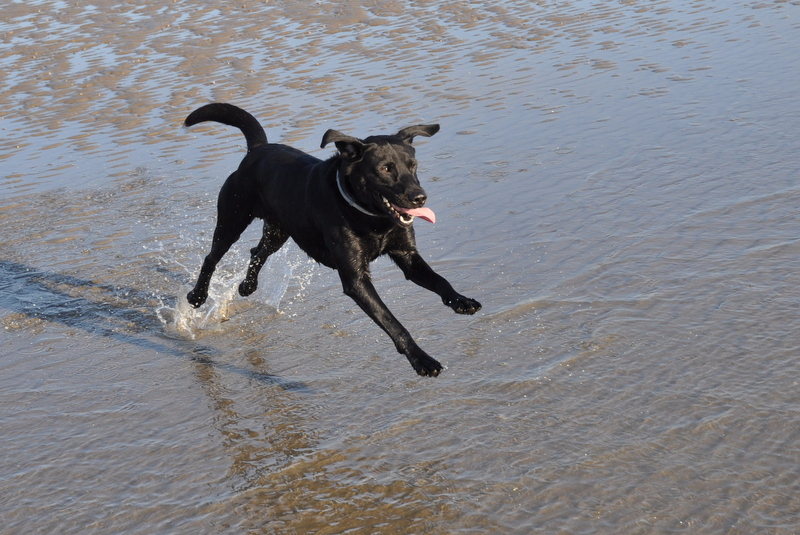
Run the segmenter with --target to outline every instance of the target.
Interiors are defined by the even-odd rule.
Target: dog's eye
[[[392,169],[392,166],[389,164],[385,164],[387,165],[383,165],[379,168],[381,172],[386,173],[390,173]]]

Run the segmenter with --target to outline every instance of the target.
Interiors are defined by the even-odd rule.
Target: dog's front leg
[[[435,272],[425,261],[417,251],[412,253],[393,253],[389,255],[401,269],[407,279],[437,294],[441,297],[444,304],[450,307],[457,313],[471,315],[481,309],[482,305],[476,300],[464,296],[456,292],[448,281],[443,277]]]
[[[352,298],[366,314],[386,332],[394,342],[398,352],[405,355],[417,373],[422,376],[438,376],[442,369],[442,365],[422,350],[413,339],[410,334],[394,316],[380,298],[371,281],[368,266],[364,265],[357,268],[351,266],[338,268],[345,294]]]

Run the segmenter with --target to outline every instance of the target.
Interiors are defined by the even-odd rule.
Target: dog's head
[[[371,136],[362,140],[334,130],[328,130],[323,137],[321,147],[333,142],[338,149],[341,162],[338,171],[344,179],[350,194],[363,209],[373,214],[389,217],[404,227],[412,224],[415,214],[433,222],[433,212],[423,208],[427,197],[417,178],[417,164],[412,143],[415,136],[430,137],[439,131],[439,124],[410,126],[401,130],[395,135]]]

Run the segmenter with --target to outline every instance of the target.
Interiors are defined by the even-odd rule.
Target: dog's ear
[[[346,158],[352,160],[360,158],[364,151],[364,143],[358,139],[344,134],[330,128],[324,135],[321,144],[321,148],[325,148],[326,145],[333,142],[341,154]]]
[[[415,136],[421,136],[430,137],[437,133],[440,128],[438,124],[433,124],[431,125],[418,125],[405,128],[399,131],[396,136],[405,142],[411,144]]]

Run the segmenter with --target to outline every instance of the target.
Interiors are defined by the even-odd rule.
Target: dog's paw
[[[249,296],[256,291],[258,284],[257,279],[253,280],[249,279],[245,279],[239,284],[238,288],[238,292],[240,296],[245,297]]]
[[[446,301],[445,304],[453,309],[458,314],[472,315],[481,309],[482,305],[476,300],[459,295],[456,298]]]
[[[443,366],[437,361],[428,355],[423,350],[416,348],[407,357],[412,366],[419,376],[435,377],[439,375],[443,368]]]
[[[200,292],[193,290],[187,294],[187,299],[189,303],[193,308],[197,308],[201,306],[205,302],[207,298],[207,294]]]

